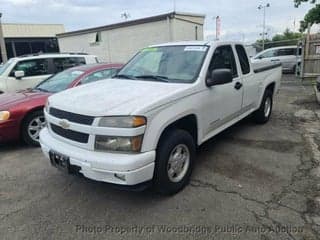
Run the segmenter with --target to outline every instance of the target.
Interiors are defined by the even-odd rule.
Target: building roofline
[[[168,13],[154,16],[143,18],[127,21],[102,26],[84,29],[73,31],[62,33],[55,35],[59,38],[63,38],[64,37],[80,35],[81,34],[92,33],[100,31],[110,30],[118,28],[127,27],[141,24],[159,21],[164,20],[168,18],[174,18],[174,16],[182,16],[201,17],[205,18],[205,15],[201,14],[188,13],[184,12],[170,12]]]
[[[40,23],[42,24],[34,23],[10,23],[4,22],[6,23],[2,23],[2,25],[28,25],[43,26],[49,25],[58,26],[64,26],[64,24],[59,24],[61,23],[56,24],[52,23]]]

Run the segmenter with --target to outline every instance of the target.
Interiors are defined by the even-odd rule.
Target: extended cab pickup
[[[197,147],[220,132],[252,113],[256,123],[266,123],[270,118],[273,102],[273,97],[279,87],[282,71],[281,64],[265,65],[256,69],[251,64],[242,44],[233,42],[180,42],[153,46],[143,49],[125,65],[115,78],[109,79],[64,91],[50,97],[44,110],[47,124],[40,134],[40,141],[43,152],[49,158],[52,165],[68,172],[78,171],[88,178],[123,186],[140,187],[152,183],[155,189],[164,194],[172,194],[178,192],[188,183],[195,161]]]

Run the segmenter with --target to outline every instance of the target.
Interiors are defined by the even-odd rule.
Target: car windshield
[[[203,62],[208,50],[208,46],[198,45],[188,46],[172,46],[154,47],[146,48],[141,51],[114,77],[136,80],[159,81],[164,82],[191,83],[195,81],[199,74]]]
[[[47,92],[51,92],[54,93],[62,91],[68,88],[69,85],[78,77],[84,73],[83,71],[75,70],[66,70],[51,77],[40,83],[35,89],[36,90]]]
[[[13,60],[14,59],[10,59],[10,60],[5,63],[6,64],[0,65],[0,75],[2,75],[11,64],[12,64]]]

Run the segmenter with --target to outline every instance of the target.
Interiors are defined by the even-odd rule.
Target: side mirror
[[[216,85],[221,85],[226,84],[232,82],[233,78],[232,73],[230,69],[216,69],[211,72],[211,76],[208,77],[206,81],[206,85],[209,87]]]
[[[25,72],[22,70],[18,70],[20,71],[16,71],[15,70],[14,75],[16,79],[20,79],[24,77],[25,76]]]

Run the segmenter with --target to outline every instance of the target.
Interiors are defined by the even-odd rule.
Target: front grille
[[[64,129],[56,125],[52,124],[50,124],[52,131],[56,134],[67,139],[78,142],[83,143],[88,143],[89,135],[89,134],[82,133],[67,129]]]
[[[94,117],[90,116],[82,115],[68,112],[54,108],[50,108],[49,113],[53,116],[60,119],[65,119],[72,122],[87,125],[92,125],[93,121],[94,121]]]

